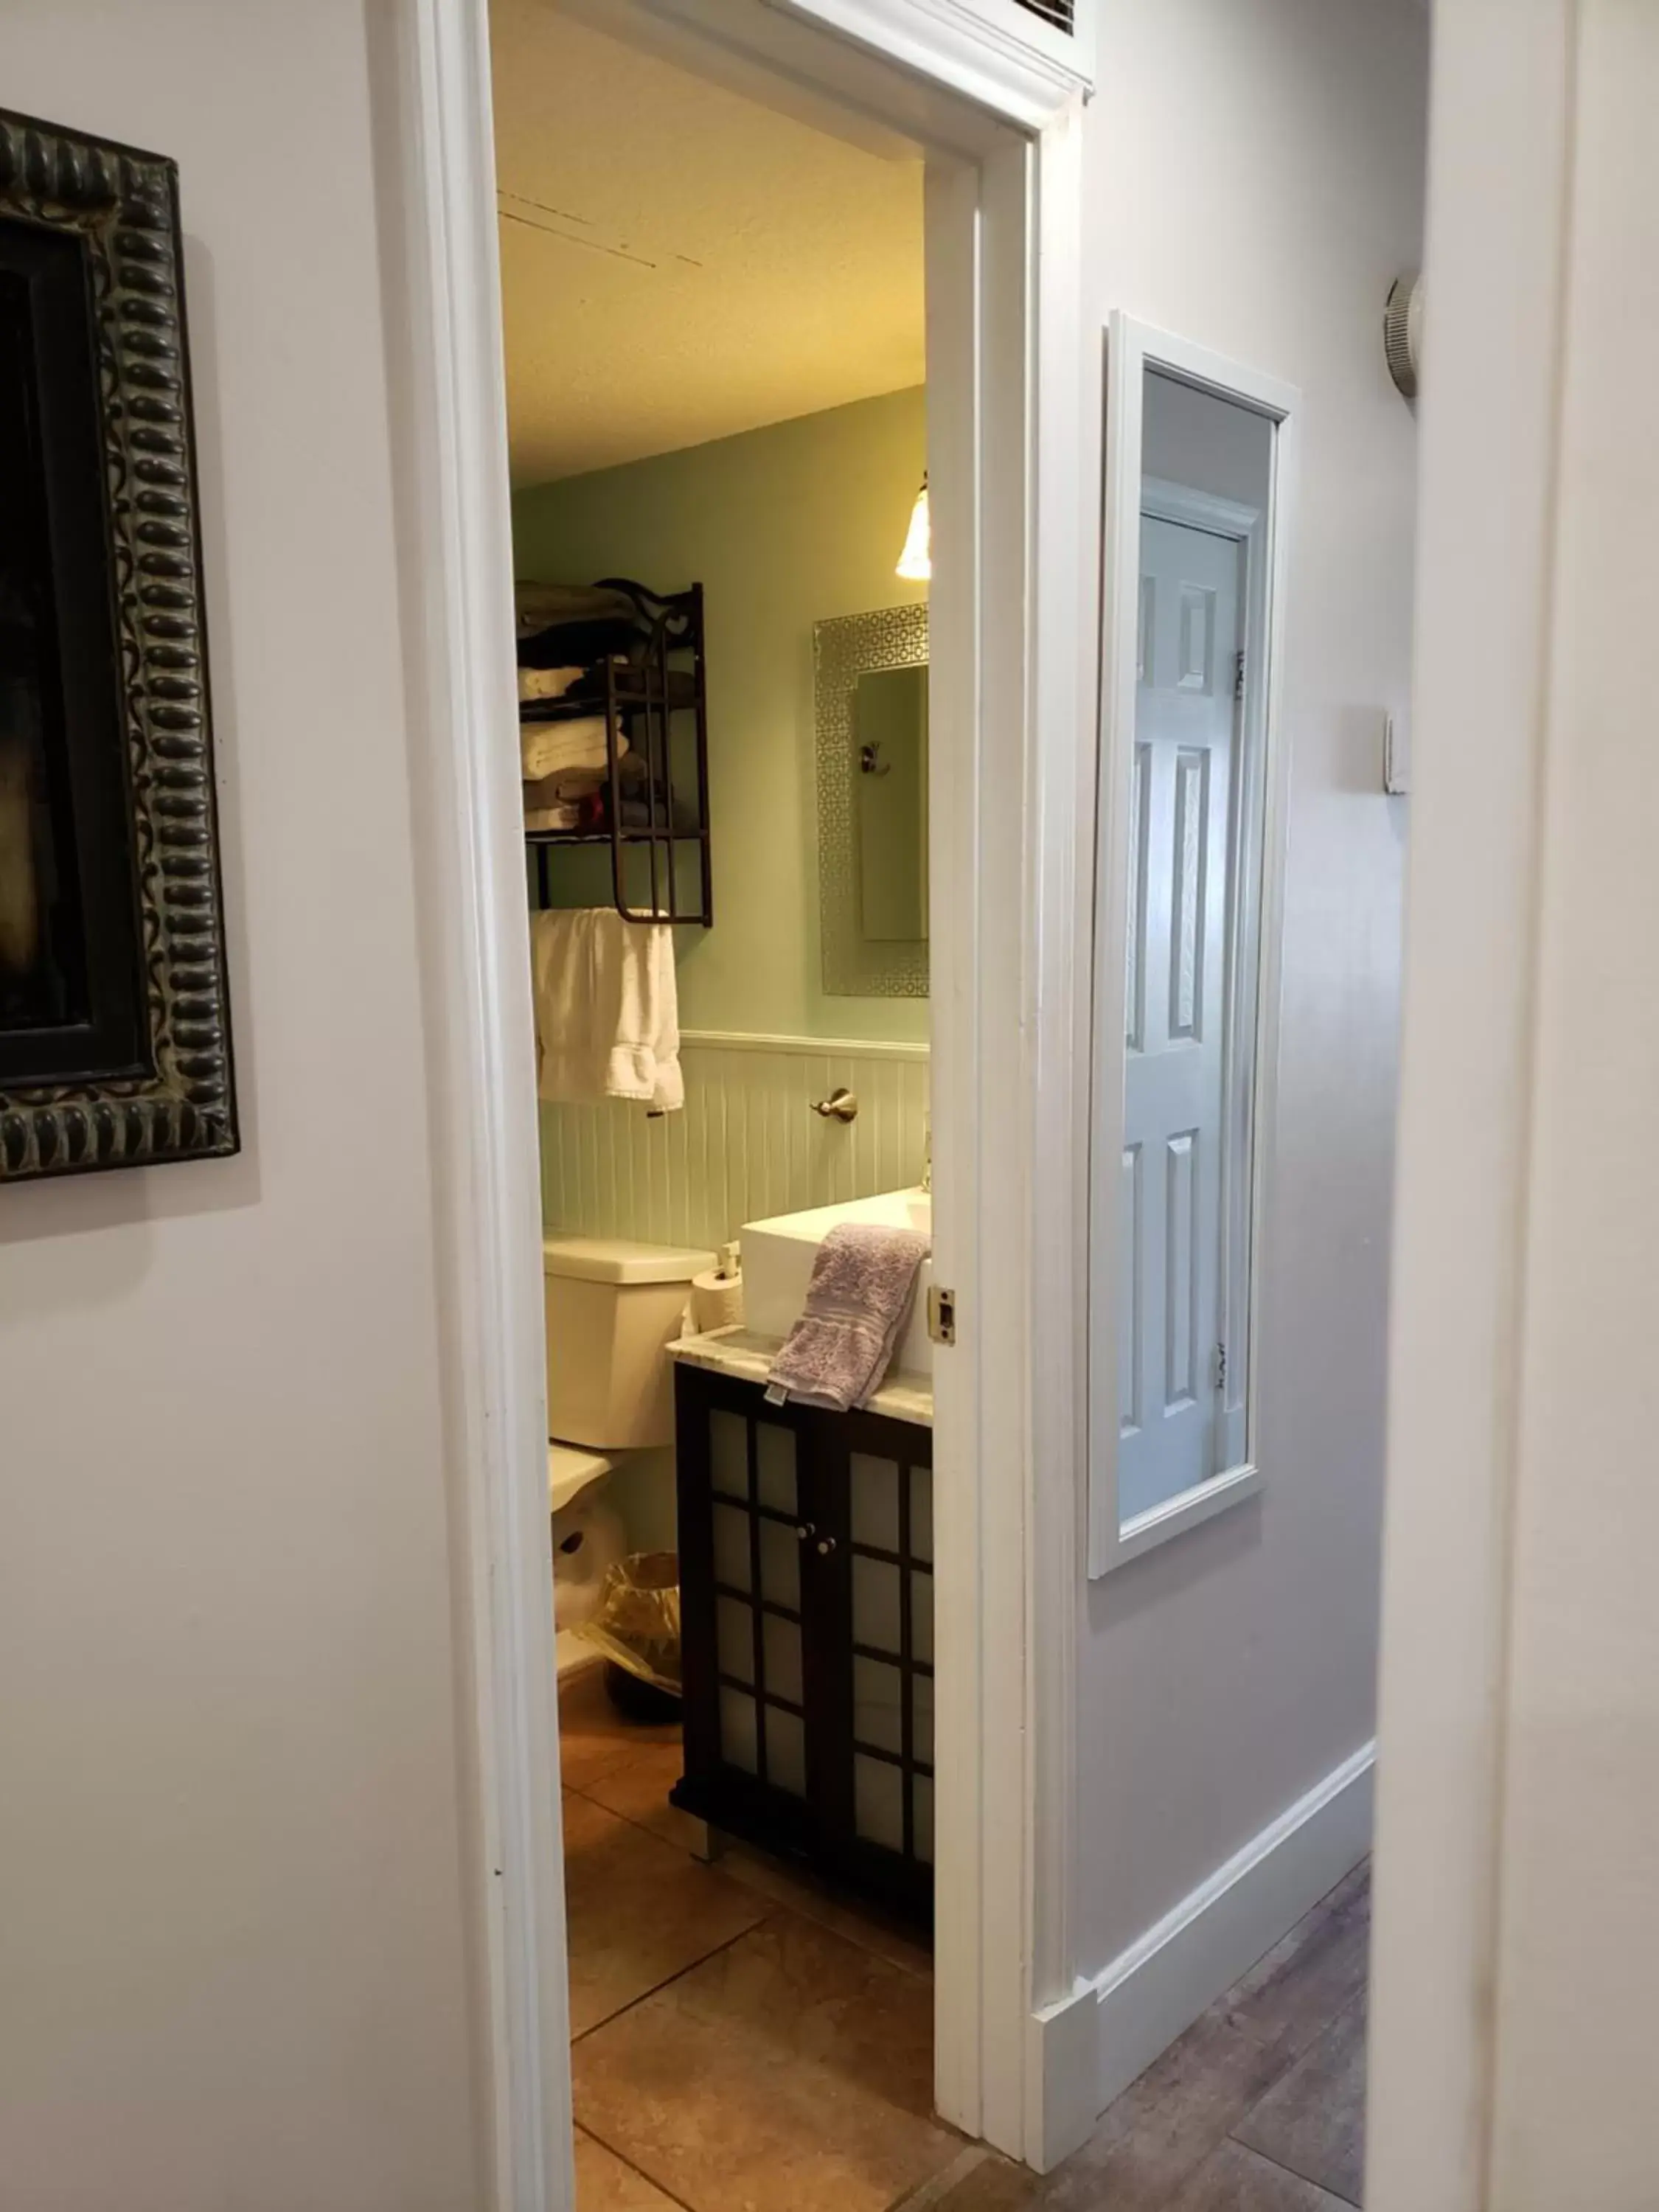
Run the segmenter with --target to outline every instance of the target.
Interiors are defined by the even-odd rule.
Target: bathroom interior
[[[779,2204],[883,2211],[940,2172],[962,2146],[932,2115],[933,1717],[927,809],[927,547],[921,161],[910,149],[855,143],[616,35],[620,14],[495,0],[492,24],[527,891],[536,1010],[547,1310],[550,1537],[557,1645],[579,2201],[584,2209]]]

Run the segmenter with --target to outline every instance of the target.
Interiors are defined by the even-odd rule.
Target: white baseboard
[[[1034,2017],[1033,2108],[1028,2117],[1027,2159],[1045,2172],[1086,2140],[1100,2112],[1357,1864],[1371,1845],[1375,1745],[1368,1742],[1263,1830],[1094,1978]]]

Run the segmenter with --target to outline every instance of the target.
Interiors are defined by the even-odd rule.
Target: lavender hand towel
[[[768,1395],[775,1403],[787,1398],[802,1404],[839,1412],[864,1407],[883,1382],[914,1299],[920,1266],[931,1249],[929,1237],[917,1231],[846,1223],[830,1231],[815,1258],[804,1310],[769,1370]]]

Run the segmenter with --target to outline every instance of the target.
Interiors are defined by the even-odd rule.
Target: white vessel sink
[[[878,1224],[931,1231],[931,1199],[928,1192],[914,1188],[748,1224],[740,1231],[746,1329],[770,1337],[785,1338],[802,1312],[817,1248],[831,1229],[845,1223]],[[932,1346],[927,1329],[927,1297],[933,1273],[931,1260],[923,1261],[911,1314],[896,1351],[892,1370],[931,1376]]]

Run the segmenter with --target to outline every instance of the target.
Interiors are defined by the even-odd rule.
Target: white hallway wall
[[[1109,12],[1100,91],[1091,111],[1086,295],[1103,316],[1115,307],[1298,386],[1304,399],[1288,607],[1283,738],[1292,756],[1278,1114],[1267,1132],[1276,1196],[1267,1254],[1261,1423],[1264,1494],[1091,1585],[1082,1627],[1079,1711],[1082,1860],[1079,1966],[1097,1974],[1372,1735],[1382,1467],[1386,1302],[1407,803],[1382,796],[1378,716],[1408,696],[1415,428],[1383,368],[1379,319],[1389,283],[1419,257],[1427,27],[1414,10],[1355,0],[1122,0]]]
[[[219,7],[206,0],[9,0],[0,27],[6,105],[172,154],[181,167],[237,1052],[247,1148],[240,1158],[0,1193],[0,2206],[4,2212],[453,2211],[478,2199],[468,2008],[429,1157],[366,21],[356,0]]]
[[[1659,2203],[1654,2104],[1653,1975],[1659,1932],[1659,1612],[1654,1602],[1659,1379],[1651,1346],[1659,1199],[1652,1136],[1659,1110],[1659,878],[1653,860],[1659,781],[1645,638],[1659,581],[1653,398],[1659,369],[1659,15],[1626,0],[1540,0],[1511,14],[1476,0],[1443,0],[1437,9],[1431,293],[1449,303],[1444,349],[1428,373],[1418,737],[1422,837],[1414,857],[1401,1154],[1400,1322],[1395,1356],[1368,2203],[1377,2212],[1630,2212]],[[1447,1142],[1449,1098],[1474,1152]]]

